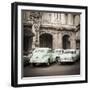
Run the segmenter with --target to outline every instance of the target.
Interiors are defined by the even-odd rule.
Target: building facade
[[[47,47],[55,49],[59,48],[62,49],[62,48],[65,49],[79,49],[80,47],[80,13],[71,13],[67,12],[69,13],[63,12],[48,12],[32,11],[24,11],[23,9],[22,14],[22,22],[23,38],[23,47],[24,51],[28,51],[32,49],[32,48],[41,47]]]

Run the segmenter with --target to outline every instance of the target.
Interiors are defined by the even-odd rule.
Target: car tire
[[[50,59],[48,59],[48,61],[47,65],[50,66]]]
[[[57,64],[61,64],[60,59],[60,57],[56,57],[56,62]]]

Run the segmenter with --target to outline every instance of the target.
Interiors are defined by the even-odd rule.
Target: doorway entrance
[[[62,39],[64,40],[62,40],[63,42],[63,49],[70,49],[70,41],[69,40],[70,36],[68,35],[64,35]]]
[[[45,33],[45,34],[40,35],[40,47],[45,47],[52,48],[52,35],[50,34]]]

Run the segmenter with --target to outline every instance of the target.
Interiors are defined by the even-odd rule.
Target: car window
[[[40,53],[41,51],[41,53],[46,51],[42,50],[36,50],[33,52],[38,53]]]
[[[62,53],[62,50],[56,50],[58,51],[54,51],[57,53]]]
[[[63,53],[63,50],[55,50],[54,53]]]

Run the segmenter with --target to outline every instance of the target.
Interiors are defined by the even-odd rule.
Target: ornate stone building
[[[28,51],[32,49],[32,48],[39,47],[49,47],[54,49],[58,48],[69,49],[75,49],[80,48],[80,14],[78,13],[74,13],[58,12],[43,12],[35,11],[31,11],[27,10],[29,11],[22,11],[22,29],[24,33],[23,34],[23,47],[24,51]]]

